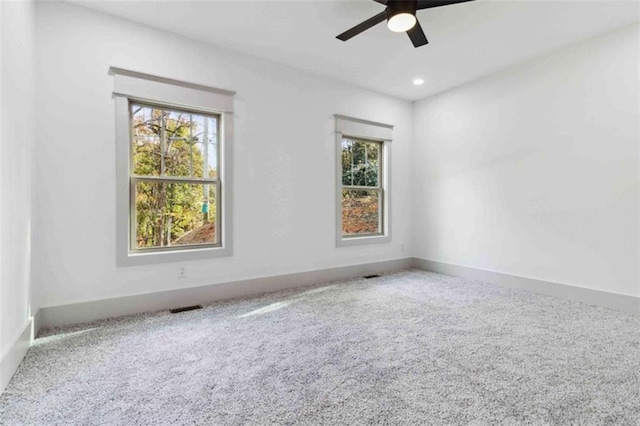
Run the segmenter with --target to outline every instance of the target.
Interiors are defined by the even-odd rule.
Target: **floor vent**
[[[200,309],[202,308],[202,305],[192,305],[194,306],[189,306],[176,308],[170,309],[170,313],[174,314],[183,312],[188,311]]]
[[[374,275],[369,275],[363,276],[364,279],[368,279],[380,277],[380,275],[378,274],[372,274]]]

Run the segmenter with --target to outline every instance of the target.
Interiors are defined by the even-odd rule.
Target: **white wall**
[[[34,222],[34,279],[38,294],[38,304],[42,307],[257,277],[400,258],[409,256],[411,121],[412,104],[249,57],[62,3],[37,3],[37,93],[36,218]],[[234,257],[187,262],[188,278],[178,279],[178,263],[132,267],[115,267],[115,162],[113,82],[107,71],[111,65],[237,91],[235,108],[234,221]],[[334,112],[396,125],[393,146],[393,216],[391,244],[335,248],[335,161]]]
[[[31,175],[32,171],[31,148],[34,133],[33,84],[33,25],[34,17],[33,4],[29,2],[0,2],[0,361],[3,361],[28,323],[30,315],[30,256],[31,201]],[[2,377],[1,389],[8,377]]]
[[[421,258],[628,295],[640,296],[639,279],[639,56],[638,29],[637,25],[624,28],[416,103],[414,107],[414,224],[415,230],[414,255]]]

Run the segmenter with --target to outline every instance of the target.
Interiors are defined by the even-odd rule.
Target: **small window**
[[[110,71],[114,78],[114,95],[116,114],[116,241],[118,265],[124,266],[228,256],[232,255],[232,209],[231,196],[232,186],[233,92],[112,67]]]
[[[343,137],[342,142],[342,202],[342,238],[364,236],[383,235],[383,210],[384,191],[382,185],[382,142],[369,141]]]
[[[337,215],[338,219],[337,246],[343,246],[390,241],[390,226],[389,215],[390,211],[389,182],[389,163],[391,134],[392,126],[336,115],[337,150],[338,154],[337,175]]]
[[[218,214],[221,210],[219,194],[221,185],[217,172],[219,168],[218,139],[220,116],[215,114],[177,109],[132,101],[130,105],[130,114],[132,161],[130,177],[132,195],[130,224],[132,251],[143,251],[220,246],[220,227]]]

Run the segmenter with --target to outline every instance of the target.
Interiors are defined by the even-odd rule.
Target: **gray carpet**
[[[173,315],[164,312],[117,319],[50,331],[36,341],[0,401],[0,422],[4,425],[29,425],[338,424],[640,424],[640,318],[632,315],[442,275],[412,270],[372,279],[320,286],[210,305],[201,310]]]

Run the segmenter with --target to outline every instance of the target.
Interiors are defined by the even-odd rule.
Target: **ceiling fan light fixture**
[[[387,24],[388,29],[394,32],[405,32],[409,30],[414,27],[417,21],[415,14],[410,13],[406,12],[402,12],[394,15],[389,18]]]

